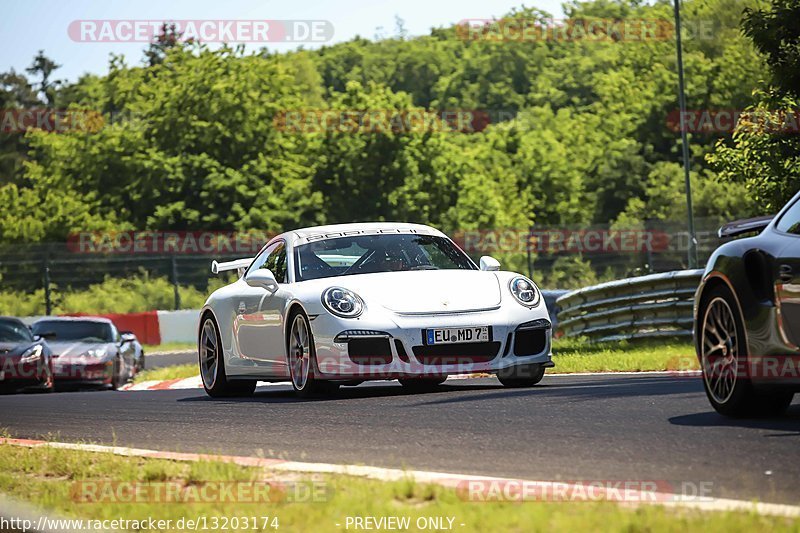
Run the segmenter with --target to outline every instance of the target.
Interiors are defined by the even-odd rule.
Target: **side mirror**
[[[501,266],[499,262],[494,258],[490,256],[482,256],[479,263],[481,271],[499,271]]]
[[[250,272],[245,278],[245,282],[251,287],[262,288],[274,293],[278,288],[277,282],[272,272],[267,269],[257,269]]]

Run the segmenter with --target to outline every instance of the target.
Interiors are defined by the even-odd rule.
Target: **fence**
[[[60,295],[84,290],[108,277],[122,279],[140,275],[168,280],[172,287],[172,308],[177,310],[186,307],[186,302],[181,302],[180,287],[192,287],[205,292],[210,280],[218,277],[211,274],[210,267],[212,259],[225,261],[254,255],[253,253],[193,254],[153,254],[75,253],[66,243],[49,243],[38,245],[0,245],[0,277],[2,290],[26,293],[41,290],[43,306],[41,312],[50,315]]]
[[[213,286],[208,285],[215,278],[209,270],[212,258],[223,261],[252,256],[273,233],[264,231],[239,234],[241,247],[233,249],[225,246],[236,234],[232,232],[153,232],[138,251],[135,232],[123,232],[115,236],[113,249],[109,251],[89,240],[85,244],[82,233],[70,242],[33,244],[0,244],[0,297],[5,293],[11,294],[5,301],[15,301],[16,295],[24,295],[35,309],[26,308],[26,314],[49,314],[55,312],[97,312],[74,304],[63,304],[70,295],[84,291],[108,278],[125,281],[136,275],[161,279],[161,298],[126,310],[107,305],[103,310],[109,312],[127,312],[169,309],[197,308]],[[455,230],[449,233],[476,262],[481,255],[495,255],[502,263],[503,269],[526,273],[542,287],[549,289],[571,289],[603,281],[687,268],[686,257],[688,237],[681,222],[646,221],[639,229],[621,230],[607,225],[517,228],[503,228],[487,230]],[[696,223],[700,264],[724,241],[715,235],[720,221],[698,218]],[[0,308],[0,314],[10,313],[9,309]]]
[[[693,299],[701,278],[703,270],[686,270],[638,277],[609,282],[569,292],[557,299],[559,330],[566,336],[583,336],[598,342],[626,339],[668,337],[684,337],[692,335],[693,310]]]

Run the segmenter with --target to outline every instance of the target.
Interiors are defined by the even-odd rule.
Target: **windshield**
[[[33,340],[31,332],[25,325],[18,321],[14,320],[0,320],[0,342],[32,342]]]
[[[111,325],[107,323],[88,321],[71,321],[41,321],[34,324],[33,329],[34,334],[40,335],[44,333],[50,333],[54,334],[53,341],[80,341],[94,343],[100,343],[113,342],[113,335]]]
[[[298,281],[357,274],[400,271],[452,269],[471,270],[476,269],[475,264],[448,239],[437,236],[406,234],[379,234],[329,239],[298,246],[295,251],[296,277]]]

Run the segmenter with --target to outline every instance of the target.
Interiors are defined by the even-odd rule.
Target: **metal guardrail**
[[[594,341],[601,342],[627,339],[692,336],[693,298],[704,270],[697,269],[655,274],[609,282],[572,291],[558,298],[558,329],[567,337],[584,336]]]

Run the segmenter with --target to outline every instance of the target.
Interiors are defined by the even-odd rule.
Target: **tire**
[[[497,378],[503,386],[510,388],[522,388],[531,387],[539,383],[543,378],[545,371],[544,366],[537,364],[527,365],[515,366],[500,370],[497,374]]]
[[[794,393],[781,391],[759,391],[753,387],[748,374],[748,348],[746,344],[744,323],[731,290],[726,285],[716,285],[703,298],[698,315],[698,338],[697,347],[703,378],[704,389],[711,405],[719,414],[735,418],[759,416],[774,416],[783,413],[791,403]]]
[[[242,397],[251,396],[256,389],[256,380],[229,380],[226,375],[222,350],[221,337],[216,323],[212,316],[206,315],[203,320],[203,324],[199,337],[198,352],[201,380],[206,393],[212,398],[235,397]]]
[[[110,386],[111,390],[119,390],[125,383],[121,373],[121,366],[119,358],[116,358],[113,364],[111,382]]]
[[[405,388],[411,391],[419,392],[435,390],[446,381],[447,376],[435,376],[437,377],[417,378],[404,378],[398,379],[399,383]]]
[[[288,322],[289,326],[286,337],[287,361],[290,373],[290,380],[296,395],[301,398],[308,398],[317,395],[334,393],[339,387],[339,383],[325,381],[317,379],[320,373],[317,365],[315,345],[309,321],[305,313],[300,309],[296,309],[291,312]]]

